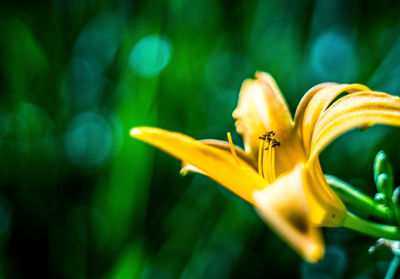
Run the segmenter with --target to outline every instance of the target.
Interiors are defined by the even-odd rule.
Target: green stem
[[[391,220],[391,210],[383,205],[377,203],[370,197],[363,193],[353,186],[339,179],[332,175],[327,174],[325,177],[328,183],[331,187],[338,195],[342,200],[356,211],[360,213],[369,215],[385,220]]]
[[[349,212],[348,212],[346,217],[342,225],[342,226],[368,235],[373,237],[380,238],[384,238],[392,240],[400,240],[400,229],[396,226],[392,226],[380,224],[373,222],[367,221]]]
[[[395,255],[391,262],[386,275],[385,278],[386,279],[391,279],[395,278],[396,272],[400,263],[400,256]]]

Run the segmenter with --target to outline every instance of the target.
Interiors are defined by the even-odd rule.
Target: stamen
[[[265,134],[259,137],[260,141],[259,147],[258,162],[258,171],[260,176],[261,176],[270,184],[274,182],[276,178],[275,167],[275,147],[280,146],[280,142],[276,140],[273,136],[275,135],[275,131],[270,131]]]
[[[240,164],[239,158],[237,156],[234,145],[233,144],[232,138],[230,132],[228,132],[227,135],[228,140],[229,144],[230,150],[237,163]]]
[[[263,140],[261,140],[259,144],[258,161],[258,171],[259,175],[263,177],[264,179],[263,170],[263,159],[264,147],[265,141]]]
[[[269,168],[271,183],[275,181],[276,177],[275,176],[275,163],[274,165],[275,159],[275,146],[273,142],[272,144],[270,154]]]
[[[271,141],[268,141],[267,146],[267,148],[265,148],[264,153],[266,153],[263,157],[263,165],[265,178],[268,184],[272,183],[271,182],[270,164],[269,164],[271,153],[271,149],[272,149],[271,145]]]
[[[261,173],[261,169],[264,174],[263,178],[264,177],[266,181],[270,184],[274,182],[276,178],[275,169],[275,148],[276,146],[280,146],[280,142],[276,140],[276,139],[272,137],[275,135],[275,131],[270,131],[258,138],[268,142],[264,143],[263,147],[267,146],[266,147],[262,153],[261,148],[262,146],[260,142],[259,159],[259,173]]]

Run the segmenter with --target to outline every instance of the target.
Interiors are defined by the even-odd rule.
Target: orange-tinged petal
[[[185,135],[179,133],[171,132],[156,128],[146,127],[133,128],[130,132],[131,136],[157,147],[187,163],[191,164],[205,174],[250,203],[254,204],[253,191],[263,189],[266,183],[246,161],[239,159],[239,163],[230,153],[203,143]]]
[[[400,98],[385,93],[369,91],[371,92],[360,92],[345,96],[334,103],[324,112],[316,123],[312,137],[311,146],[311,159],[315,157],[323,148],[340,135],[356,127],[360,127],[369,126],[375,124],[384,124],[396,126],[400,126]]]
[[[198,141],[202,143],[221,150],[222,151],[226,152],[231,155],[231,151],[228,142],[223,141],[219,140],[209,139],[203,139],[205,140],[200,140]],[[235,145],[234,147],[237,155],[240,159],[244,161],[249,165],[253,167],[256,172],[257,172],[257,162],[252,159],[243,149]],[[182,161],[182,167],[180,173],[185,176],[188,172],[194,172],[199,173],[205,175],[205,173],[200,170],[192,165],[184,161]]]
[[[256,160],[258,155],[259,141],[258,137],[263,135],[268,131],[275,131],[279,136],[281,141],[285,141],[293,125],[291,115],[282,95],[274,80],[269,74],[262,72],[257,72],[254,79],[249,79],[244,81],[240,91],[238,104],[232,115],[236,120],[235,124],[238,132],[242,136],[246,152],[247,152]]]
[[[325,83],[311,89],[303,98],[296,112],[295,119],[295,125],[299,136],[303,139],[303,143],[307,154],[309,154],[312,135],[314,130],[315,124],[321,115],[321,113],[325,111],[335,98],[344,92],[353,93],[361,91],[368,91],[369,88],[360,84],[354,84],[350,85],[346,84],[341,84]]]
[[[311,221],[309,207],[304,187],[308,182],[303,165],[299,164],[295,169],[279,178],[272,184],[268,186],[263,190],[254,192],[254,199],[256,202],[256,209],[268,225],[284,240],[291,246],[306,260],[310,262],[316,262],[320,260],[324,253],[324,246],[320,231]]]

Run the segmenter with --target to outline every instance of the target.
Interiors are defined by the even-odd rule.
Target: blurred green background
[[[226,138],[226,131],[232,131],[235,143],[240,143],[231,115],[236,103],[241,82],[258,70],[268,71],[276,78],[293,113],[303,94],[315,84],[327,81],[364,83],[372,88],[400,95],[400,1],[331,1],[327,0],[239,1],[185,0],[165,1],[96,1],[92,0],[10,1],[2,1],[0,12],[0,256],[0,278],[154,278],[159,279],[182,278],[382,278],[392,255],[384,248],[370,256],[366,251],[376,240],[341,228],[324,230],[327,247],[326,258],[318,265],[307,265],[260,220],[250,205],[206,178],[199,176],[179,177],[180,161],[129,137],[129,128],[139,125],[149,125],[182,132],[197,138]],[[324,170],[352,183],[370,195],[375,193],[372,174],[373,157],[381,149],[386,151],[396,170],[400,170],[400,129],[380,126],[363,132],[353,131],[339,138],[320,155]]]

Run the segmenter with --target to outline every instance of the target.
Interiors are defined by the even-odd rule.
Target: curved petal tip
[[[269,185],[262,190],[253,192],[253,196],[256,203],[256,210],[262,218],[273,230],[308,262],[313,263],[320,261],[324,253],[324,245],[321,233],[319,227],[312,223],[306,196],[304,185],[308,182],[306,178],[304,166],[299,164],[295,169],[277,179],[274,183]]]
[[[139,128],[132,128],[130,131],[130,136],[134,137],[139,134],[141,133],[141,132]]]
[[[308,248],[308,249],[303,256],[306,261],[310,263],[315,263],[320,262],[324,255],[324,247],[319,245],[314,245]]]

